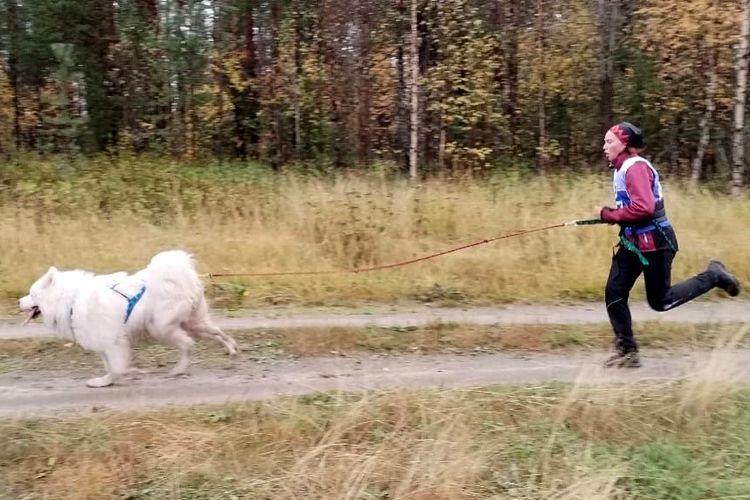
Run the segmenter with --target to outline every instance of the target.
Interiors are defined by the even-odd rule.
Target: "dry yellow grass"
[[[687,488],[748,494],[749,463],[741,457],[750,441],[750,401],[746,389],[705,382],[707,400],[688,390],[692,382],[644,383],[634,386],[553,385],[444,391],[395,391],[359,395],[322,394],[270,402],[140,413],[115,413],[98,417],[32,419],[0,422],[0,430],[8,442],[0,451],[0,498],[150,498],[363,499],[614,498],[702,498],[706,495],[685,494]],[[686,477],[650,454],[656,444],[661,454],[693,453],[698,463],[694,476]],[[704,406],[701,414],[684,411],[696,405]],[[733,470],[724,468],[729,457],[734,457]],[[647,468],[651,477],[638,476]]]
[[[609,202],[611,195],[607,171],[598,176],[531,178],[510,177],[485,181],[452,181],[428,180],[416,187],[375,176],[341,176],[332,180],[289,175],[266,185],[236,183],[211,185],[203,191],[190,192],[176,181],[166,180],[162,195],[168,213],[162,217],[157,209],[123,208],[104,212],[83,203],[80,209],[60,209],[60,202],[30,206],[30,202],[0,206],[0,294],[8,307],[50,265],[103,271],[140,269],[159,250],[180,246],[196,254],[202,272],[329,270],[388,263],[447,249],[458,245],[512,232],[592,216],[595,207]],[[496,242],[406,267],[374,273],[275,278],[225,279],[211,290],[218,307],[260,306],[270,304],[354,304],[361,301],[404,302],[419,300],[484,303],[600,298],[617,229],[605,225],[558,229]],[[676,279],[702,270],[710,258],[722,259],[744,280],[750,279],[750,265],[743,252],[750,244],[750,232],[740,229],[750,214],[750,201],[683,189],[666,182],[668,213],[675,224],[682,249],[673,272]]]
[[[595,384],[602,367],[583,371],[576,383],[474,388],[459,390],[400,390],[357,394],[329,393],[259,402],[141,412],[112,412],[86,417],[23,418],[0,421],[0,433],[5,441],[0,450],[0,498],[163,499],[243,498],[266,499],[422,499],[453,500],[497,498],[534,499],[590,499],[658,498],[662,499],[745,498],[750,492],[750,391],[740,380],[743,367],[733,365],[725,355],[747,335],[748,327],[718,334],[712,356],[687,380],[605,385]]]

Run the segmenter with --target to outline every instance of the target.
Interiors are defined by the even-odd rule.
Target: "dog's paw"
[[[106,387],[112,385],[114,381],[113,380],[112,376],[108,374],[104,376],[87,380],[86,385],[91,388],[97,388]]]

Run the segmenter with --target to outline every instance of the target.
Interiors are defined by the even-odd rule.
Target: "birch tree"
[[[416,179],[418,175],[417,163],[418,159],[419,105],[419,65],[418,42],[418,17],[417,0],[412,0],[411,5],[410,28],[410,43],[409,60],[410,76],[409,85],[410,107],[410,121],[409,125],[410,129],[409,158],[409,174],[411,179]]]
[[[12,125],[16,148],[20,149],[21,145],[21,115],[22,111],[19,98],[20,90],[19,74],[20,30],[17,0],[7,0],[5,12],[5,27],[8,39],[7,42],[7,51],[8,55],[7,66],[7,70],[10,88],[12,93],[12,102],[13,114]]]
[[[538,133],[537,164],[538,170],[542,175],[546,172],[548,160],[548,152],[547,148],[548,140],[547,132],[546,101],[546,53],[544,10],[544,0],[538,0],[537,5],[537,28],[538,72],[538,94],[537,98],[538,116]]]
[[[740,38],[736,47],[736,61],[735,66],[736,80],[734,110],[733,144],[731,190],[733,195],[738,195],[743,185],[744,171],[744,144],[745,112],[747,78],[748,64],[748,50],[750,31],[750,9],[748,5],[748,0],[740,0],[741,11],[740,22]]]
[[[703,168],[703,161],[710,138],[711,121],[716,108],[716,93],[718,82],[717,62],[716,61],[717,55],[715,50],[710,50],[707,55],[708,57],[708,83],[705,96],[705,110],[699,124],[700,135],[696,153],[692,161],[691,170],[691,181],[695,184],[700,180]]]
[[[604,133],[613,121],[614,78],[615,48],[617,42],[619,7],[619,1],[598,0],[598,23],[600,43],[599,58],[600,71],[599,78],[600,109],[599,107],[600,132]]]

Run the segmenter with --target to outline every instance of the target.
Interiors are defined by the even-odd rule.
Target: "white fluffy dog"
[[[184,251],[173,250],[156,254],[146,268],[132,275],[123,272],[106,275],[96,275],[82,270],[60,271],[53,267],[31,286],[30,294],[18,300],[20,308],[28,314],[27,322],[41,314],[45,325],[61,335],[74,341],[86,349],[101,354],[108,374],[87,381],[88,387],[104,387],[113,384],[119,376],[130,371],[131,346],[147,334],[161,343],[176,347],[180,352],[180,359],[169,375],[186,374],[190,364],[190,348],[196,339],[213,339],[222,343],[233,356],[238,350],[236,342],[213,324],[209,316],[203,286],[197,273],[193,257]]]

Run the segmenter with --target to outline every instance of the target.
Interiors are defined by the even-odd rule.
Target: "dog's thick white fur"
[[[87,380],[88,387],[104,387],[113,384],[118,377],[130,371],[131,347],[141,338],[149,336],[161,343],[176,347],[180,352],[180,358],[169,375],[186,374],[190,364],[190,349],[196,339],[211,339],[221,342],[233,356],[238,350],[235,340],[215,326],[210,319],[203,286],[197,273],[193,256],[179,249],[157,253],[146,268],[132,275],[123,272],[105,275],[97,275],[82,270],[60,271],[53,267],[32,285],[29,294],[19,300],[19,307],[28,314],[28,321],[41,314],[45,325],[61,335],[74,341],[86,349],[100,354],[108,371],[104,376]],[[126,318],[129,301],[134,303],[131,314]],[[134,298],[142,291],[141,297],[136,303]]]

